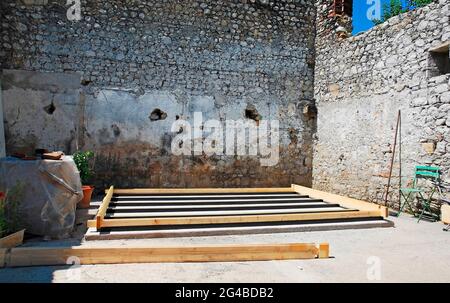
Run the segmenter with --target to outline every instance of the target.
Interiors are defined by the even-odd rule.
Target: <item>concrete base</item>
[[[235,235],[256,234],[284,233],[291,232],[304,232],[332,230],[355,229],[361,229],[383,227],[394,227],[393,221],[379,219],[381,220],[369,220],[349,222],[304,223],[296,224],[271,225],[222,227],[198,228],[163,229],[155,230],[148,230],[124,229],[98,232],[95,228],[89,228],[84,238],[86,241],[97,240],[139,239],[152,238],[190,237],[207,236]]]
[[[424,221],[417,223],[417,219],[404,214],[401,218],[389,217],[395,224],[395,228],[379,229],[374,228],[364,229],[340,230],[291,233],[281,233],[203,237],[139,239],[76,242],[67,240],[59,241],[52,241],[24,244],[28,246],[50,247],[71,245],[84,247],[133,246],[157,246],[209,244],[290,243],[296,242],[305,243],[329,242],[331,258],[318,261],[304,260],[244,262],[192,263],[117,264],[107,265],[82,265],[75,268],[78,274],[74,275],[74,266],[59,266],[12,268],[0,269],[0,282],[57,282],[82,282],[171,283],[275,283],[289,282],[296,283],[351,282],[424,282],[433,283],[450,281],[450,250],[450,233],[442,231],[442,223],[432,223]],[[417,262],[424,259],[424,255],[428,257],[425,262]]]

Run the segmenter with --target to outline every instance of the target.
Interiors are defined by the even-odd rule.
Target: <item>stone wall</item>
[[[3,99],[5,110],[6,145],[8,153],[40,147],[62,150],[69,154],[78,149],[95,151],[96,186],[105,186],[113,182],[118,187],[271,186],[285,186],[295,182],[311,186],[312,166],[312,135],[315,130],[313,95],[315,10],[314,2],[299,0],[268,1],[264,0],[184,1],[81,0],[81,21],[68,21],[66,0],[24,1],[2,0],[0,4],[1,23],[0,46],[0,59],[3,72]],[[280,162],[274,167],[262,167],[257,156],[175,156],[171,154],[170,144],[173,134],[169,128],[178,117],[191,121],[193,112],[202,111],[205,119],[245,119],[245,109],[255,108],[262,119],[280,119]],[[150,119],[155,109],[164,112],[160,120]]]
[[[339,193],[354,197],[378,202],[382,201],[388,178],[398,110],[402,113],[401,135],[402,145],[402,176],[406,179],[411,179],[415,165],[421,164],[441,166],[445,178],[450,178],[450,73],[439,75],[433,63],[433,58],[429,50],[439,46],[450,40],[450,0],[440,0],[425,7],[394,17],[364,33],[345,39],[339,38],[335,30],[339,24],[345,26],[346,18],[335,17],[339,22],[327,18],[329,6],[323,4],[331,1],[318,1],[315,79],[315,97],[318,111],[317,132],[313,161],[313,186],[318,189]],[[393,170],[393,190],[389,200],[395,204],[398,200],[396,194],[399,182],[399,163],[397,154]],[[404,187],[409,180],[402,180]]]

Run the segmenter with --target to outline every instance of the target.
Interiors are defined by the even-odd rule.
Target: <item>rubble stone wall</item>
[[[328,18],[330,6],[319,5],[317,25],[315,79],[315,98],[318,111],[317,130],[313,161],[313,184],[315,188],[382,203],[388,179],[398,110],[401,110],[401,146],[402,184],[405,188],[412,177],[415,165],[430,165],[442,167],[444,178],[450,178],[450,73],[436,71],[435,56],[448,56],[448,46],[444,46],[450,39],[450,0],[440,0],[425,7],[394,17],[364,33],[348,38],[337,38],[336,26],[345,26],[348,18]],[[394,165],[390,201],[395,204],[398,200],[399,172],[398,145]]]
[[[0,4],[1,23],[0,46],[0,60],[3,71],[3,100],[5,111],[6,144],[8,153],[23,150],[31,151],[37,147],[56,149],[71,153],[78,149],[95,151],[96,186],[141,187],[285,186],[295,183],[311,185],[312,167],[312,136],[315,130],[313,94],[315,17],[314,2],[299,0],[266,1],[262,0],[191,0],[187,1],[165,0],[136,1],[130,0],[81,0],[81,20],[69,20],[67,14],[70,8],[64,0],[2,0]],[[169,146],[175,133],[171,132],[171,124],[180,118],[192,121],[193,112],[202,112],[205,120],[249,119],[248,108],[260,119],[280,121],[280,160],[276,166],[265,167],[260,165],[260,156],[174,156]],[[65,75],[70,78],[75,74],[79,75],[78,88],[65,90]],[[51,85],[40,85],[38,78],[52,78]],[[16,123],[34,118],[38,123]]]

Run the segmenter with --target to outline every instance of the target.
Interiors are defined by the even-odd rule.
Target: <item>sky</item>
[[[378,3],[378,7],[382,10],[383,3],[389,3],[389,0],[353,0],[353,34],[356,34],[360,32],[366,31],[374,26],[372,22],[368,19],[367,15],[370,8],[374,8]],[[403,4],[406,0],[402,0]]]
[[[361,0],[354,0],[353,3],[353,34],[356,34],[360,32],[365,31],[369,29],[373,26],[373,24],[367,17],[367,12],[370,5],[366,3],[371,1]]]

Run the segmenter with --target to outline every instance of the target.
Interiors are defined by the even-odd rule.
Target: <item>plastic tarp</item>
[[[74,228],[76,212],[76,205],[83,198],[82,187],[78,170],[71,156],[65,156],[60,160],[22,160],[10,157],[0,159],[0,191],[4,192],[17,204],[19,224],[25,228],[27,233],[59,239],[68,237]]]

